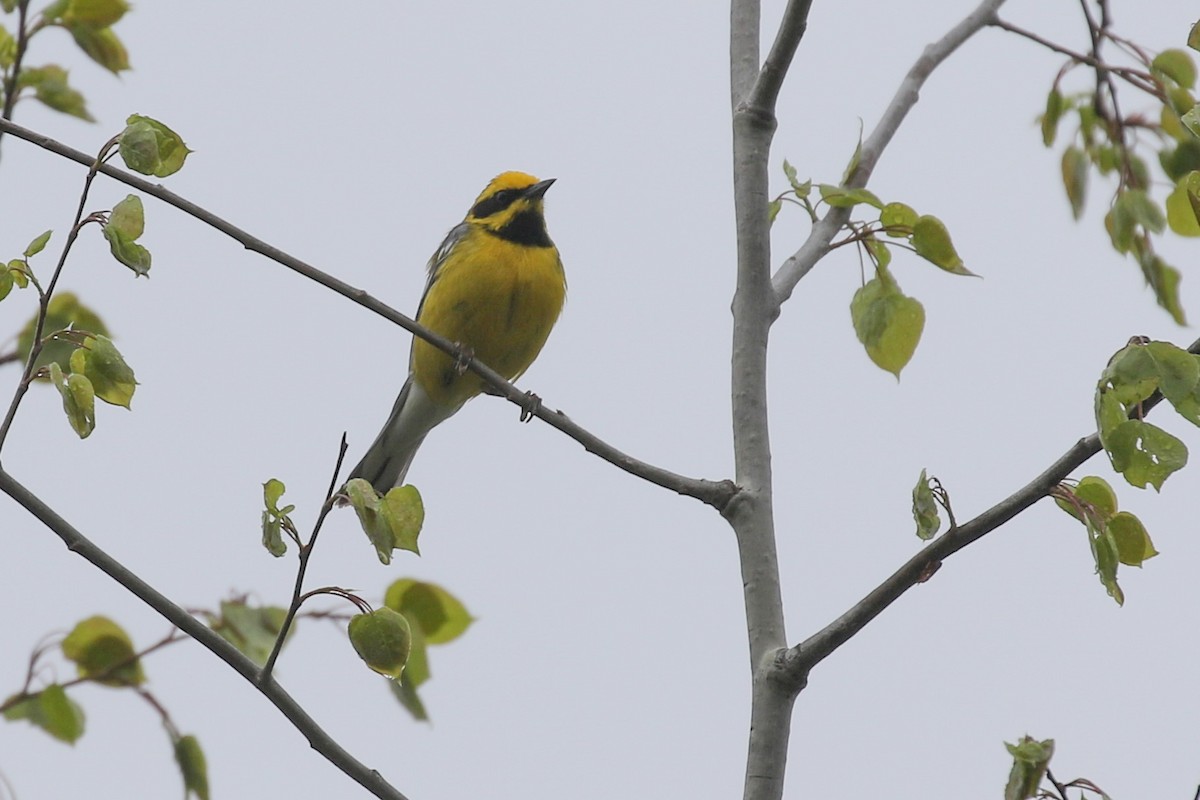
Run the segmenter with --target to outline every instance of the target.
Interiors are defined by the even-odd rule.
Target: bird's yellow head
[[[521,172],[511,171],[500,174],[489,183],[476,200],[466,217],[466,223],[478,225],[493,234],[518,244],[534,247],[553,247],[548,235],[543,214],[543,195],[555,179],[540,181],[535,177]]]

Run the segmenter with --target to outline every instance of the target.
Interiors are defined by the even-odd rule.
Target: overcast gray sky
[[[730,477],[728,310],[733,282],[726,3],[362,3],[261,2],[231,4],[141,3],[118,27],[135,67],[118,81],[80,58],[59,31],[38,37],[29,62],[63,61],[100,122],[93,127],[23,103],[16,121],[93,152],[135,111],[167,121],[196,151],[170,188],[284,249],[410,313],[419,301],[426,259],[489,178],[507,168],[559,179],[547,197],[549,230],[561,249],[571,288],[562,322],[521,384],[619,448],[691,476]],[[395,577],[414,576],[450,587],[479,620],[459,642],[431,651],[433,678],[423,693],[434,724],[414,724],[329,625],[304,624],[279,663],[280,681],[351,751],[414,800],[478,797],[740,797],[748,718],[748,675],[740,580],[731,531],[714,512],[620,473],[504,402],[481,398],[429,437],[410,474],[428,505],[421,559],[405,554],[382,568],[348,511],[328,522],[309,582],[354,587],[375,599]],[[834,254],[805,279],[773,330],[770,384],[778,526],[790,641],[799,641],[848,607],[917,550],[908,495],[922,467],[942,479],[964,519],[1011,493],[1091,429],[1091,390],[1107,358],[1133,334],[1191,342],[1154,303],[1135,266],[1110,251],[1101,223],[1107,188],[1095,181],[1086,219],[1073,224],[1059,181],[1058,151],[1045,151],[1034,123],[1061,60],[1002,31],[983,31],[932,77],[871,182],[875,193],[942,217],[976,280],[953,277],[903,254],[892,265],[901,287],[926,305],[926,336],[899,383],[870,364],[854,336],[847,307],[861,275],[853,252]],[[795,710],[788,797],[1000,797],[1010,763],[1001,743],[1025,734],[1058,739],[1057,776],[1087,775],[1115,797],[1191,798],[1198,783],[1196,467],[1170,478],[1160,497],[1125,485],[1100,458],[1080,473],[1110,477],[1123,505],[1143,518],[1162,556],[1121,574],[1128,601],[1119,609],[1096,580],[1083,529],[1046,501],[953,559],[815,671]],[[262,481],[280,477],[306,526],[320,501],[343,429],[355,460],[381,424],[406,373],[408,335],[152,199],[145,200],[152,278],[138,281],[110,259],[97,229],[87,230],[62,281],[103,314],[141,382],[130,413],[103,406],[92,438],[77,440],[49,389],[29,393],[5,452],[4,466],[98,543],[181,604],[209,608],[234,591],[282,605],[290,594],[295,560],[270,558],[258,544]],[[976,4],[943,0],[912,5],[818,1],[779,106],[772,181],[782,190],[785,156],[805,178],[837,182],[863,122],[870,130],[914,58]],[[360,791],[319,756],[253,689],[197,646],[179,644],[145,664],[155,692],[206,749],[214,797],[357,797]],[[88,712],[88,734],[72,749],[25,725],[0,724],[0,769],[22,797],[175,797],[180,783],[163,732],[148,707],[116,691],[86,687],[75,696]],[[20,687],[28,652],[43,635],[100,612],[119,620],[142,646],[165,634],[167,624],[81,560],[11,502],[0,502],[0,696]],[[8,137],[0,161],[0,255],[10,258],[47,226],[57,235],[35,266],[47,271],[75,210],[83,169]],[[1112,1],[1118,29],[1151,49],[1182,46],[1197,9],[1181,0]],[[1005,18],[1081,49],[1087,36],[1074,0],[1011,0]],[[1171,241],[1162,249],[1184,273],[1184,306],[1200,317],[1196,243]],[[804,240],[803,215],[784,212],[773,230],[777,263]],[[0,304],[0,333],[15,330],[32,311],[28,291]],[[101,178],[89,207],[109,208],[128,190]],[[1160,422],[1195,449],[1197,431],[1167,412]],[[783,2],[767,2],[763,17],[772,25]]]

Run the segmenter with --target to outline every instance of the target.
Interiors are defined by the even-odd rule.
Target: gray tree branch
[[[524,409],[530,403],[527,395],[449,340],[429,330],[362,290],[352,286],[261,240],[240,228],[161,186],[110,165],[102,164],[97,171],[168,204],[229,236],[247,249],[258,253],[331,290],[409,331],[457,358],[480,376],[498,394]],[[621,451],[575,423],[563,412],[539,406],[532,414],[579,443],[586,450],[636,477],[723,510],[738,489],[731,481],[691,478],[637,459]],[[51,152],[89,167],[94,163],[95,158],[50,138],[0,118],[0,133],[6,132]]]
[[[961,45],[981,29],[995,22],[998,9],[1006,0],[983,0],[977,8],[936,42],[928,46],[910,69],[878,123],[863,143],[858,166],[847,179],[845,186],[853,188],[865,187],[879,159],[908,114],[918,101],[920,90],[932,72]],[[852,208],[830,208],[822,218],[814,224],[804,244],[777,269],[772,284],[779,303],[786,301],[802,278],[831,250],[831,242],[849,219]]]
[[[803,684],[810,670],[852,637],[905,592],[931,575],[945,559],[998,528],[1048,495],[1051,490],[1102,449],[1097,432],[1080,439],[1040,474],[1020,489],[964,524],[952,528],[927,545],[861,600],[818,632],[781,655],[777,665],[788,681]],[[1157,393],[1141,405],[1142,415],[1148,414],[1163,398]],[[1189,345],[1188,352],[1200,355],[1200,338]]]
[[[316,723],[291,696],[272,679],[260,683],[257,665],[208,627],[156,590],[87,538],[8,473],[0,467],[0,489],[61,538],[69,550],[83,557],[222,660],[258,689],[305,737],[311,746],[347,775],[376,797],[386,800],[406,800],[405,796],[391,785],[376,771],[361,763],[345,750]]]

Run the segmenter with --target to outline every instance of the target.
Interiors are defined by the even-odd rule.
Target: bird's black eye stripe
[[[504,189],[478,202],[471,210],[471,215],[478,219],[484,219],[506,209],[514,202],[522,196],[522,191],[514,189]]]

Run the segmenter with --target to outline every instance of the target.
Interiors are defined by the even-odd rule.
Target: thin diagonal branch
[[[998,9],[1005,0],[983,0],[977,8],[936,42],[928,46],[910,69],[877,125],[863,143],[858,166],[845,182],[847,187],[860,188],[866,185],[879,159],[909,112],[918,101],[920,90],[932,72],[960,46],[981,29],[994,23]],[[781,304],[789,297],[801,279],[830,251],[833,238],[849,219],[851,208],[832,208],[813,226],[807,239],[797,252],[784,261],[775,274],[772,283]]]
[[[367,767],[346,751],[309,716],[298,703],[273,680],[257,684],[258,666],[215,632],[152,587],[92,542],[3,469],[0,469],[0,490],[7,494],[61,538],[68,548],[98,568],[230,666],[256,688],[289,719],[315,750],[375,796],[387,800],[406,800],[405,796],[387,782],[378,772]]]
[[[260,254],[329,289],[409,331],[455,357],[482,378],[495,392],[522,408],[528,405],[528,396],[453,342],[429,330],[362,290],[348,284],[259,239],[240,228],[159,185],[106,164],[99,167],[101,173],[171,205],[234,239],[247,249]],[[588,451],[634,476],[723,510],[738,490],[729,480],[716,481],[683,476],[629,456],[573,422],[564,413],[539,407],[532,414],[580,443]],[[55,140],[4,120],[0,120],[0,129],[58,155],[88,166],[92,165],[94,159]]]
[[[750,106],[774,112],[778,96],[798,46],[807,28],[807,21],[813,0],[789,0],[771,49],[760,71],[747,100]]]
[[[811,669],[852,637],[908,590],[928,577],[945,559],[998,528],[1048,495],[1051,490],[1102,449],[1097,432],[1080,439],[1039,475],[1017,491],[961,526],[953,527],[925,547],[851,608],[814,635],[785,652],[777,665],[790,680],[803,681]],[[1163,399],[1160,393],[1156,393],[1141,406],[1142,415],[1147,414]],[[1200,338],[1189,346],[1188,351],[1200,355]]]

